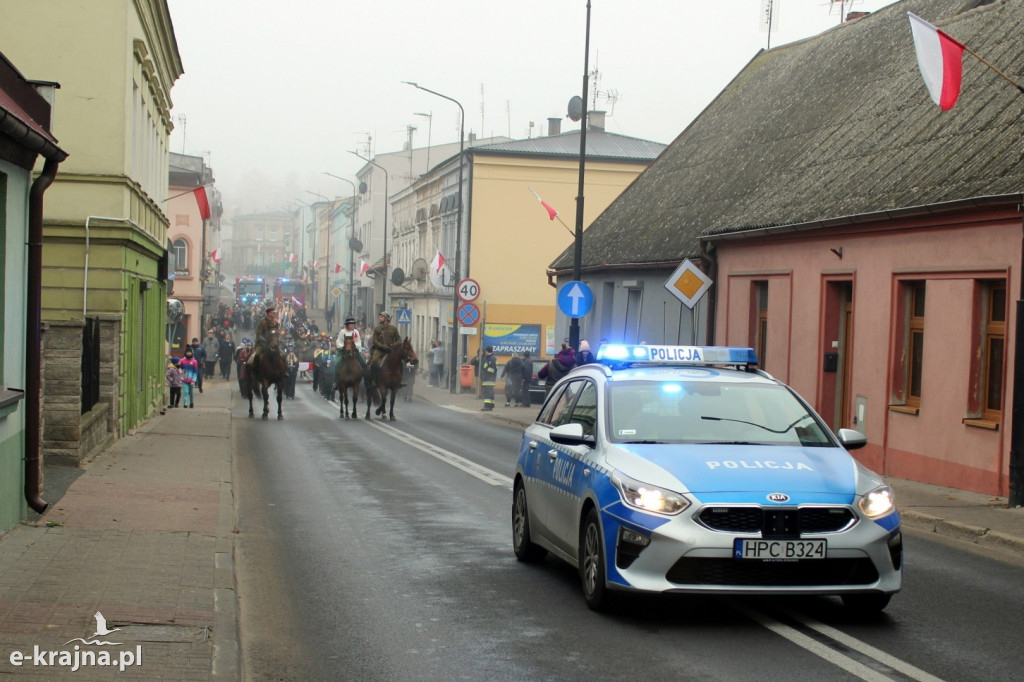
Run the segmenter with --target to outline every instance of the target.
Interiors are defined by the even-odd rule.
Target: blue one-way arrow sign
[[[593,292],[587,284],[577,281],[569,281],[559,289],[557,300],[559,308],[567,317],[578,318],[586,316],[593,307],[594,299]]]

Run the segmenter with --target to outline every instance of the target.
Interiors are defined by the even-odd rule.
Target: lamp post
[[[584,193],[585,162],[586,154],[586,136],[588,119],[587,114],[588,82],[589,78],[588,71],[590,31],[591,3],[587,0],[585,51],[582,92],[583,108],[581,123],[578,190],[575,221],[573,263],[573,281],[581,281],[581,269],[583,234]],[[570,323],[569,332],[570,346],[575,349],[579,348],[580,335],[579,318],[572,317]]]
[[[354,182],[343,177],[328,172],[324,172],[324,174],[352,185],[352,197],[349,209],[351,225],[351,230],[349,246],[349,265],[348,269],[349,277],[349,298],[348,313],[354,316],[354,253],[352,248],[351,239],[355,237],[355,214],[356,186]]]
[[[355,155],[369,164],[383,171],[385,176],[385,193],[384,216],[383,266],[382,299],[382,304],[381,311],[387,312],[387,291],[388,269],[388,260],[387,243],[388,227],[387,218],[389,197],[388,192],[388,188],[389,176],[388,172],[384,167],[352,150],[351,153]]]
[[[458,283],[461,279],[461,254],[462,232],[463,190],[464,121],[465,117],[463,105],[453,98],[413,82],[404,81],[402,82],[454,103],[460,108],[460,140],[456,240],[456,246],[453,291],[452,328],[453,334],[449,374],[449,387],[450,393],[457,393],[458,363],[458,347],[459,341],[457,312],[459,306]]]

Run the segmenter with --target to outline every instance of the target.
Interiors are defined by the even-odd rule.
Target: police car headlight
[[[672,515],[678,514],[687,508],[691,503],[682,494],[666,489],[637,481],[617,471],[611,479],[625,504],[631,507],[644,511]]]
[[[894,497],[892,489],[888,486],[883,485],[873,490],[862,496],[858,503],[861,510],[870,518],[877,518],[885,515],[893,511],[895,507]]]

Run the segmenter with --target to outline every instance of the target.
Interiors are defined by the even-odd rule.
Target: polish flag
[[[556,217],[558,215],[558,211],[540,197],[532,188],[528,188],[529,190],[541,204],[545,209],[549,216],[549,220],[553,221]]]
[[[219,248],[210,252],[210,257],[215,263],[219,263],[221,259],[220,256],[220,252]]]
[[[434,258],[431,263],[428,273],[429,279],[434,286],[439,288],[443,286],[444,279],[444,272],[446,268],[446,260],[438,249]]]
[[[340,264],[336,263],[334,267],[334,272],[335,274],[340,273],[340,272],[342,268]]]
[[[194,189],[193,193],[196,199],[202,220],[208,220],[211,216],[208,194],[205,186],[201,186]]]
[[[293,264],[297,262],[297,254],[293,252],[289,254],[288,258],[288,262]]]
[[[364,261],[366,260],[360,259],[360,275],[361,277],[366,275],[370,268],[369,264]]]
[[[949,110],[955,105],[961,89],[963,45],[929,23],[912,13],[908,12],[919,67],[931,99],[943,110]]]

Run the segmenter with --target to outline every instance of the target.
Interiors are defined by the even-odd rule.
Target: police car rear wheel
[[[581,530],[579,556],[579,568],[584,599],[591,609],[599,611],[607,609],[610,605],[612,596],[606,585],[606,576],[604,550],[599,520],[596,510],[591,509],[586,516]]]
[[[517,482],[514,493],[512,516],[513,546],[514,552],[518,560],[527,563],[539,561],[546,557],[548,551],[532,543],[530,535],[530,528],[526,494],[525,489],[521,482]]]

